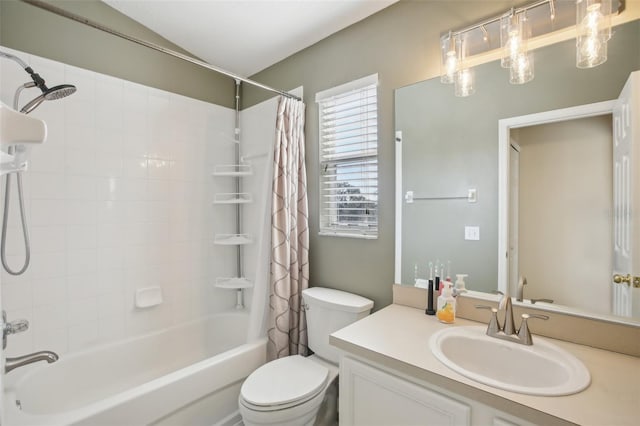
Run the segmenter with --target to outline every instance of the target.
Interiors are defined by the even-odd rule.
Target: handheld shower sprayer
[[[22,90],[26,88],[38,87],[42,93],[38,96],[29,102],[18,111],[27,115],[40,105],[44,100],[57,100],[68,96],[72,94],[77,90],[75,86],[68,84],[60,85],[48,88],[44,79],[22,60],[16,56],[5,52],[0,51],[0,56],[15,61],[28,73],[32,80],[19,87],[14,97],[14,109],[18,110],[18,99]]]
[[[46,81],[21,59],[14,55],[0,51],[0,57],[12,60],[20,65],[30,76],[32,80],[20,86],[15,93],[13,103],[13,108],[24,114],[28,114],[38,107],[44,100],[55,100],[63,98],[72,94],[76,91],[76,87],[72,85],[66,84],[55,86],[50,88],[46,86]],[[0,258],[2,265],[7,272],[12,275],[20,275],[26,271],[30,262],[30,244],[25,212],[22,180],[21,171],[15,172],[17,184],[20,214],[25,248],[25,259],[22,267],[18,270],[12,270],[8,264],[6,257],[7,229],[8,225],[8,216],[10,200],[10,188],[11,173],[7,173],[6,177],[2,223],[2,228],[0,238]],[[24,89],[38,87],[42,93],[38,96],[19,109],[19,98],[21,93]],[[8,146],[8,154],[12,155],[16,147]]]

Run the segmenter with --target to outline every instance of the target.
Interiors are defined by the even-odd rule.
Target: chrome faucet
[[[48,363],[52,363],[58,360],[59,358],[57,354],[51,351],[39,351],[33,353],[22,356],[10,358],[11,357],[7,357],[5,363],[5,368],[4,372],[6,374],[15,369],[29,364],[41,361],[45,361]]]
[[[521,302],[525,301],[524,300],[524,286],[528,284],[527,283],[526,277],[520,276],[518,283],[516,301]],[[555,303],[553,299],[542,298],[538,298],[536,299],[531,299],[531,304],[534,304],[538,302],[553,303]]]
[[[548,315],[530,314],[522,314],[520,328],[516,331],[514,322],[512,304],[510,297],[506,297],[504,324],[501,326],[497,316],[498,310],[490,306],[480,305],[475,306],[479,309],[488,309],[492,311],[492,315],[487,328],[486,334],[491,337],[514,342],[519,344],[532,345],[533,343],[527,320],[533,318],[545,320],[549,319]]]
[[[47,361],[48,363],[52,363],[60,359],[56,353],[49,351],[40,351],[17,357],[7,357],[5,361],[5,368],[4,373],[6,374],[15,369],[39,361]],[[29,326],[28,320],[18,320],[7,322],[6,312],[2,311],[0,326],[0,329],[2,333],[2,348],[6,350],[7,342],[7,338],[9,335],[27,331]]]

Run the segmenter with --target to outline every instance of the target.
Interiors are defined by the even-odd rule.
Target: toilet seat
[[[325,389],[329,376],[329,369],[320,364],[299,355],[295,355],[272,361],[260,367],[251,374],[242,385],[240,395],[242,404],[254,411],[272,411],[285,409],[302,404],[314,398]]]

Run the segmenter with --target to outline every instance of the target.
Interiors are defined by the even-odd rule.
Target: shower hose
[[[20,275],[25,272],[29,265],[30,261],[30,246],[28,230],[26,220],[21,172],[16,172],[16,177],[21,221],[25,247],[25,258],[23,266],[18,270],[12,270],[8,264],[6,257],[7,236],[8,218],[9,214],[11,173],[6,174],[6,178],[1,236],[0,247],[0,259],[5,270],[12,275]],[[8,153],[13,154],[13,147],[10,147]]]

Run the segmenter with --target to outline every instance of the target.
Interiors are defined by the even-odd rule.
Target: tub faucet
[[[516,296],[516,301],[521,302],[523,301],[524,297],[524,287],[527,283],[526,277],[520,276],[519,278]]]
[[[524,286],[528,284],[527,283],[526,277],[520,276],[517,289],[517,294],[516,301],[521,302],[525,301],[524,300]],[[536,299],[532,299],[530,300],[531,304],[534,304],[538,302],[553,303],[554,303],[554,299],[542,298],[538,298]]]
[[[527,345],[532,345],[533,343],[527,320],[533,318],[547,320],[550,318],[546,315],[532,314],[522,314],[520,327],[517,331],[515,328],[511,298],[506,296],[504,325],[501,325],[497,317],[498,309],[489,306],[481,305],[475,305],[479,309],[488,309],[492,311],[492,315],[487,328],[486,334],[491,337],[511,341],[515,343]]]
[[[47,361],[47,363],[52,363],[58,360],[59,358],[57,354],[51,351],[40,351],[22,356],[10,358],[11,357],[7,357],[5,363],[5,374],[6,374],[15,369],[26,365],[40,361]]]

